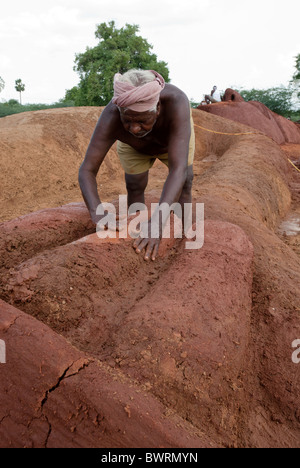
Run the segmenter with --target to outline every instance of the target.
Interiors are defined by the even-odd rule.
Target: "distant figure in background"
[[[221,102],[221,97],[219,91],[217,90],[217,86],[214,86],[212,92],[211,90],[211,95],[205,95],[205,100],[206,104]]]

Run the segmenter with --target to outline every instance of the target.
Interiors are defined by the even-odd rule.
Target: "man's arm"
[[[165,203],[170,206],[174,203],[178,202],[187,176],[187,171],[189,148],[189,144],[191,132],[190,117],[190,107],[189,102],[186,96],[182,94],[170,105],[169,114],[172,118],[170,124],[170,128],[168,148],[168,157],[169,173],[164,185],[159,204]],[[170,216],[170,210],[163,211],[161,216],[159,206],[148,223],[147,229],[149,237],[140,236],[134,243],[134,247],[139,254],[145,247],[145,260],[151,259],[155,260],[158,250],[160,239],[155,238],[151,238],[151,225],[156,225],[161,237],[165,224]]]
[[[168,157],[169,173],[164,185],[159,204],[166,203],[170,205],[179,201],[187,175],[187,170],[189,150],[189,143],[191,134],[190,115],[190,107],[189,102],[184,94],[173,104],[174,108],[169,110],[174,117],[171,122],[168,149]],[[162,220],[162,227],[163,227],[168,218]],[[157,219],[152,220],[157,222]]]
[[[116,139],[114,135],[116,134],[117,122],[118,115],[113,110],[112,106],[109,104],[103,111],[100,117],[90,142],[83,162],[79,170],[79,183],[84,200],[94,223],[97,224],[98,220],[96,214],[97,207],[101,202],[98,192],[96,178],[100,167],[108,151],[115,141]]]

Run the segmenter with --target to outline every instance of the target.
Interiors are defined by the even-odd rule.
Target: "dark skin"
[[[135,112],[131,110],[120,109],[111,102],[104,109],[99,119],[79,172],[79,182],[84,199],[93,221],[96,225],[102,217],[96,215],[96,209],[101,202],[98,194],[96,178],[101,165],[107,153],[116,140],[126,143],[138,151],[148,155],[156,155],[168,153],[169,174],[165,182],[159,203],[173,204],[179,202],[182,206],[186,203],[191,203],[191,194],[193,174],[193,166],[187,167],[190,137],[191,133],[190,120],[190,107],[188,99],[184,93],[173,85],[167,84],[160,95],[160,99],[155,112]],[[158,216],[152,216],[148,223],[149,230],[153,222],[159,226],[160,238],[146,238],[141,234],[134,242],[133,246],[137,253],[145,251],[145,260],[155,260],[158,250],[163,226],[168,219],[159,220]],[[144,194],[148,180],[148,171],[141,174],[125,174],[128,197],[128,207],[135,202],[145,203]]]

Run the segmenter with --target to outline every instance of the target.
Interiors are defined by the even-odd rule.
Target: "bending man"
[[[96,225],[101,217],[96,215],[97,206],[101,203],[97,188],[96,177],[100,167],[108,151],[117,139],[118,154],[124,171],[128,196],[128,207],[137,202],[145,203],[144,193],[148,182],[148,173],[157,158],[168,166],[169,172],[165,182],[159,204],[166,203],[170,206],[178,201],[184,209],[184,203],[191,203],[192,199],[193,164],[195,145],[195,138],[190,106],[187,96],[178,88],[170,84],[166,84],[162,76],[154,70],[130,70],[123,75],[117,73],[114,78],[114,97],[102,112],[89,145],[84,161],[80,168],[79,175],[79,181],[84,200],[89,210],[92,219]],[[159,220],[159,216],[153,219],[153,215],[148,224],[148,236],[141,235],[135,240],[133,246],[138,254],[145,249],[145,260],[154,260],[157,254],[163,226],[167,219]],[[158,225],[160,238],[152,238],[150,234],[153,222]]]

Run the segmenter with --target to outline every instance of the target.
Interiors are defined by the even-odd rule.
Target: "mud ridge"
[[[185,239],[163,240],[157,262],[148,264],[132,250],[131,238],[101,240],[94,234],[83,202],[45,209],[43,198],[36,200],[42,210],[2,223],[0,228],[1,276],[1,319],[0,338],[6,341],[11,358],[1,368],[0,440],[3,446],[104,446],[127,447],[156,445],[186,447],[299,447],[299,422],[298,367],[292,361],[291,343],[298,338],[300,295],[296,286],[300,279],[300,262],[298,252],[278,231],[278,226],[294,208],[299,180],[287,158],[287,150],[266,135],[225,135],[245,132],[252,128],[217,115],[195,109],[194,114],[197,149],[195,166],[194,201],[205,204],[205,242],[200,250],[185,250]],[[164,173],[150,181],[147,204],[158,201]],[[121,174],[113,149],[108,157],[115,161],[116,182]],[[112,200],[118,196],[117,185],[105,195]],[[61,111],[50,115],[53,121],[69,113]],[[102,173],[101,185],[108,184],[109,176]],[[82,117],[85,109],[79,109],[78,118]],[[203,128],[212,129],[219,133],[206,132]],[[51,121],[49,113],[42,117]],[[29,207],[25,196],[24,209]],[[119,194],[124,189],[120,181]]]

